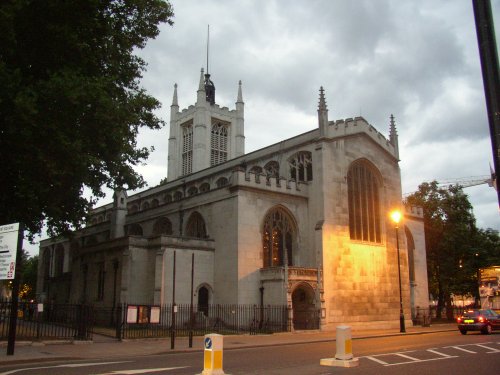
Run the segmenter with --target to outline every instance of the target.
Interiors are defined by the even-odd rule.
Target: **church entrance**
[[[315,305],[315,294],[313,288],[308,284],[302,283],[296,287],[292,293],[293,324],[294,329],[298,330],[319,329],[319,313]]]
[[[204,286],[198,290],[198,311],[203,313],[206,316],[208,316],[209,296],[209,292],[208,289]]]

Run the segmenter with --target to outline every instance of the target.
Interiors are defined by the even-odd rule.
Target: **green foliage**
[[[157,129],[165,124],[153,114],[160,104],[140,87],[139,82],[146,63],[133,53],[145,46],[147,40],[158,36],[160,23],[172,24],[172,7],[167,1],[155,0],[5,0],[0,3],[0,159],[2,163],[2,179],[5,183],[0,184],[0,224],[23,222],[31,235],[40,232],[45,221],[51,235],[63,233],[84,223],[93,199],[84,197],[83,192],[86,187],[94,197],[103,197],[102,187],[134,189],[144,185],[144,180],[133,168],[148,157],[150,149],[137,147],[137,135],[141,127]]]
[[[20,281],[20,298],[26,300],[36,299],[36,289],[38,269],[38,263],[39,257],[36,255],[32,257],[28,257],[23,261],[22,265],[22,269]],[[28,253],[22,251],[26,254]]]
[[[471,205],[462,188],[458,185],[442,188],[435,182],[421,184],[418,191],[407,197],[407,204],[423,207],[427,257],[429,288],[430,293],[438,299],[438,305],[441,309],[449,302],[451,294],[469,295],[478,295],[477,274],[478,268],[498,263],[499,258],[500,240],[498,233],[490,229],[486,230],[477,229]]]

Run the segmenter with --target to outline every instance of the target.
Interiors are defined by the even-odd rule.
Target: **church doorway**
[[[203,286],[198,290],[198,311],[203,313],[206,316],[208,316],[209,300],[209,291],[207,287]]]
[[[313,288],[308,284],[302,283],[293,290],[292,295],[293,323],[294,330],[319,329],[319,314],[314,302],[315,300],[315,294]]]

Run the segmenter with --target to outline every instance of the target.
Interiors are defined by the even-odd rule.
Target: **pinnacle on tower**
[[[243,103],[242,94],[242,83],[240,79],[239,81],[238,94],[237,99],[237,103]]]
[[[393,114],[391,114],[390,119],[390,125],[389,140],[391,144],[395,147],[396,156],[399,160],[399,153],[398,136],[396,128],[395,121]]]
[[[319,100],[318,111],[327,111],[327,107],[325,98],[324,94],[324,90],[322,86],[320,88],[320,96]]]
[[[178,102],[177,89],[177,83],[175,83],[174,86],[174,91],[173,98],[171,106],[178,106]]]
[[[320,131],[320,136],[323,137],[327,135],[328,131],[328,111],[325,98],[324,91],[323,87],[321,85],[320,89],[320,93],[318,109],[318,124]]]

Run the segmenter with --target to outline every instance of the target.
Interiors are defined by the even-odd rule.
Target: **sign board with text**
[[[11,280],[15,278],[15,272],[17,249],[18,241],[19,223],[11,224],[0,226],[0,280]]]

